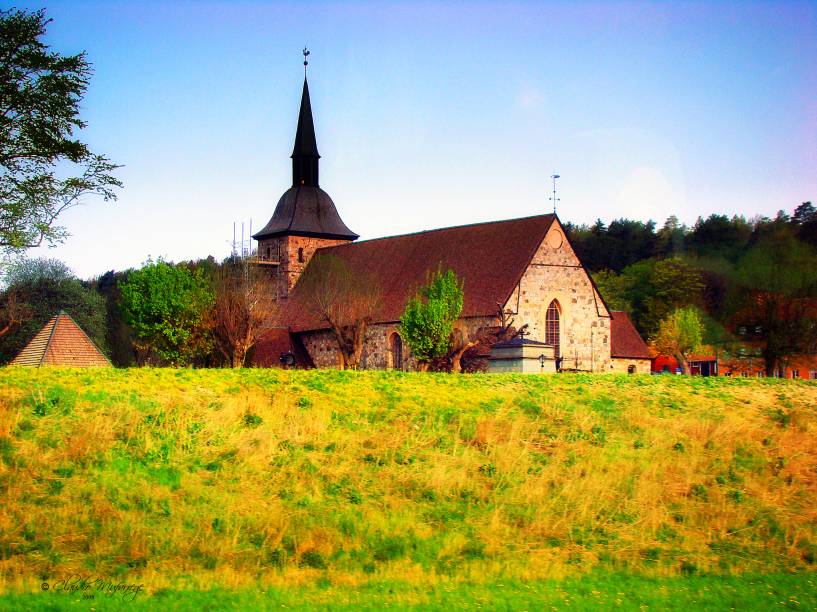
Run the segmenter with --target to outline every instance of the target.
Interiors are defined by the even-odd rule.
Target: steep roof
[[[611,311],[611,356],[616,357],[646,359],[650,359],[651,355],[647,346],[634,326],[626,312]]]
[[[110,367],[111,363],[93,342],[67,313],[62,312],[54,316],[12,361],[10,365],[20,365],[40,367],[44,365],[83,367]]]
[[[382,292],[382,303],[374,318],[375,322],[398,322],[407,301],[437,268],[452,269],[464,284],[463,317],[490,316],[497,314],[498,304],[505,305],[556,217],[550,214],[524,218],[460,226],[347,244],[321,249],[319,253],[331,254],[346,263],[352,275],[361,275],[378,285]],[[297,284],[288,299],[287,320],[293,332],[322,329],[325,325],[313,315]]]
[[[301,103],[292,157],[304,156],[319,158],[312,112],[307,80],[304,78]]]

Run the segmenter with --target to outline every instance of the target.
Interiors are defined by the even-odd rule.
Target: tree
[[[791,220],[797,231],[800,240],[817,248],[817,211],[810,201],[804,202],[796,208]]]
[[[427,284],[419,289],[414,297],[407,303],[399,325],[399,333],[407,342],[419,364],[420,370],[427,370],[430,362],[448,352],[451,344],[455,323],[461,314],[464,296],[462,283],[452,270],[445,271],[439,270],[428,279]]]
[[[698,304],[704,287],[700,270],[680,259],[655,260],[651,259],[638,262],[627,267],[618,276],[611,272],[594,274],[594,278],[599,284],[600,292],[612,308],[626,311],[631,315],[634,325],[644,337],[651,337],[656,333],[661,322],[676,308]]]
[[[54,224],[64,211],[79,204],[87,194],[101,196],[105,201],[117,199],[114,189],[122,184],[111,173],[118,167],[104,156],[92,153],[86,144],[75,138],[75,132],[86,126],[79,116],[80,104],[89,84],[92,68],[84,52],[66,57],[51,51],[42,39],[51,20],[46,18],[44,9],[30,13],[18,9],[0,10],[0,247],[7,252],[19,251],[46,243],[51,244],[62,241],[67,236],[65,229]]]
[[[21,316],[2,338],[0,345],[0,361],[8,363],[38,333],[47,322],[61,310],[65,310],[103,351],[107,353],[105,301],[97,292],[75,277],[69,268],[61,261],[54,259],[24,259],[11,263],[6,270],[5,279],[6,288],[0,295],[0,301],[8,308],[10,298],[14,303],[14,307]]]
[[[763,343],[762,353],[768,376],[779,370],[785,359],[794,356],[814,353],[817,349],[817,252],[809,246],[798,241],[789,235],[781,234],[759,242],[746,253],[737,265],[735,276],[741,295],[740,305],[733,318],[734,326],[755,330],[755,337]]]
[[[484,371],[487,369],[487,355],[494,344],[512,339],[528,329],[528,325],[524,324],[517,329],[511,310],[505,310],[498,302],[496,320],[500,324],[480,327],[475,332],[469,333],[467,327],[461,319],[456,322],[450,338],[449,352],[445,355],[443,368],[453,373]]]
[[[130,272],[126,281],[120,285],[122,311],[126,321],[132,327],[136,339],[135,346],[141,363],[156,361],[175,366],[189,364],[194,356],[206,348],[209,336],[207,316],[210,312],[214,301],[213,290],[210,281],[200,269],[192,271],[183,266],[174,266],[160,259],[155,262],[148,260],[141,269]]]
[[[128,275],[127,271],[116,272],[112,270],[107,272],[91,283],[93,287],[106,301],[107,330],[106,339],[110,352],[109,357],[114,365],[118,367],[131,367],[136,363],[137,357],[135,346],[135,337],[132,329],[125,320],[120,306],[121,300],[120,284],[125,281]]]
[[[633,288],[629,277],[624,274],[617,274],[610,270],[605,269],[592,273],[592,277],[605,301],[610,308],[617,311],[632,312],[632,307],[630,300],[630,295]]]
[[[754,228],[742,217],[734,216],[730,219],[726,216],[713,214],[706,219],[699,218],[691,232],[686,236],[685,245],[689,251],[700,257],[721,258],[734,262],[744,252],[748,245]]]
[[[681,224],[675,215],[671,215],[666,220],[663,226],[656,234],[654,249],[654,256],[661,258],[666,258],[681,254],[683,251],[684,238],[687,231],[686,226]]]
[[[657,333],[653,341],[653,346],[659,354],[670,355],[674,356],[680,365],[683,374],[689,374],[689,356],[701,347],[703,331],[703,324],[696,308],[681,308],[675,310],[665,319],[661,322]]]
[[[364,273],[354,273],[343,260],[331,254],[317,253],[309,262],[298,283],[299,294],[304,296],[307,306],[331,331],[339,350],[339,364],[342,369],[357,369],[360,363],[365,342],[366,330],[380,306],[382,299],[382,292],[375,280]]]
[[[215,274],[215,298],[212,316],[214,337],[216,346],[233,368],[243,367],[248,352],[262,337],[279,323],[279,305],[272,280],[259,266],[252,266],[241,260],[227,261]]]

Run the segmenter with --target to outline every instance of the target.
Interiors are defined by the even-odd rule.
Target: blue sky
[[[83,106],[86,142],[124,167],[118,173],[126,185],[115,205],[92,200],[62,218],[72,236],[60,247],[30,252],[63,259],[83,278],[138,265],[149,256],[177,260],[228,254],[233,221],[261,228],[291,180],[290,156],[303,77],[300,49],[310,47],[309,79],[321,161],[321,185],[332,196],[346,224],[364,238],[549,212],[550,175],[559,172],[560,219],[580,224],[623,217],[662,222],[671,213],[688,223],[713,213],[773,216],[806,200],[817,201],[817,3],[643,2],[442,3],[110,2],[15,3],[28,8],[45,7],[53,20],[46,40],[61,53],[87,52],[96,72]]]

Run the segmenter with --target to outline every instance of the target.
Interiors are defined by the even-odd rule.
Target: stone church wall
[[[525,323],[529,325],[530,339],[545,342],[545,313],[552,300],[557,300],[560,310],[560,344],[563,368],[600,372],[608,372],[613,370],[610,352],[610,315],[568,242],[560,225],[555,221],[506,305],[506,309],[514,313],[517,327]]]
[[[396,367],[391,350],[390,341],[392,334],[397,333],[397,322],[371,325],[367,329],[363,353],[361,359],[361,369],[392,369]],[[316,367],[321,368],[338,368],[340,362],[337,344],[332,333],[328,331],[304,332],[300,336]],[[498,320],[493,317],[474,317],[460,320],[459,324],[463,326],[469,338],[474,338],[481,328],[498,324]],[[411,353],[407,344],[403,342],[402,346],[403,362],[400,369],[411,371],[416,369],[418,363]]]
[[[278,292],[280,296],[286,296],[295,284],[308,263],[318,249],[348,243],[348,240],[331,239],[297,236],[281,236],[273,238],[259,240],[258,255],[261,259],[280,262],[277,271],[279,287]]]

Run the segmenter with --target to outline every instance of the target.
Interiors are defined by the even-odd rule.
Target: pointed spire
[[[318,161],[320,157],[317,146],[307,79],[305,75],[299,115],[295,140],[292,156],[293,172],[293,186],[319,186]],[[304,64],[306,69],[308,51],[304,48]]]

